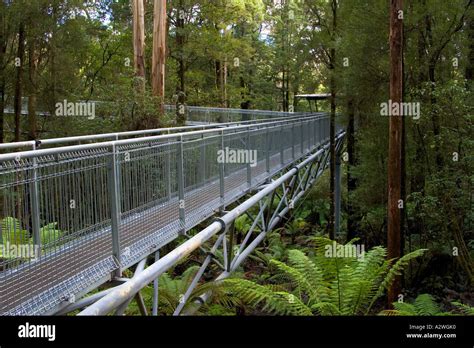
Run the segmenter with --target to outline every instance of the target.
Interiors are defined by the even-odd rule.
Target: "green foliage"
[[[4,244],[8,242],[11,244],[16,244],[16,245],[28,243],[29,239],[29,235],[28,231],[22,229],[20,221],[18,219],[11,217],[6,217],[1,220],[1,224],[2,240]]]
[[[183,272],[181,276],[172,276],[173,270],[163,274],[159,277],[159,309],[160,315],[171,316],[184,298],[183,297],[191,283],[200,266],[190,266]],[[224,313],[229,316],[230,312],[228,308],[232,308],[235,303],[235,299],[230,297],[219,288],[213,282],[198,284],[191,294],[189,298],[185,303],[182,312],[192,311],[196,315],[207,313],[211,307],[214,312]],[[211,291],[216,302],[196,308],[194,301],[200,296]],[[146,305],[150,310],[152,306],[153,290],[153,286],[148,286],[140,290]],[[134,301],[127,310],[127,315],[135,315],[139,313],[136,303]]]
[[[8,255],[3,255],[3,250],[8,246],[33,245],[34,243],[33,238],[28,231],[21,228],[21,223],[19,219],[12,217],[5,217],[0,221],[1,231],[1,241],[4,248],[0,248],[0,257],[5,257]],[[57,228],[58,222],[52,222],[40,228],[40,238],[42,250],[46,251],[59,241],[64,234],[65,233]]]
[[[381,315],[396,316],[439,316],[454,315],[454,312],[446,312],[442,311],[440,307],[436,302],[432,295],[428,294],[419,294],[413,303],[399,302],[394,302],[393,304],[394,310],[385,310],[380,313]],[[468,315],[474,315],[474,308],[464,304],[457,302],[451,303],[456,307],[461,314]]]
[[[47,247],[52,244],[53,244],[61,238],[64,234],[65,233],[57,228],[58,223],[57,222],[53,222],[53,223],[48,224],[40,228],[40,235],[41,245]]]
[[[238,233],[244,234],[247,232],[248,232],[251,227],[251,223],[249,217],[246,215],[242,215],[237,218],[234,223],[235,229]]]
[[[326,251],[328,246],[332,246],[332,240],[319,237],[315,239],[316,251],[314,257],[309,257],[299,250],[289,250],[287,264],[274,259],[270,260],[274,275],[271,279],[275,284],[279,284],[284,290],[274,285],[263,285],[244,279],[236,279],[224,280],[221,286],[247,304],[260,311],[283,315],[356,315],[369,314],[373,303],[383,295],[385,290],[407,265],[409,261],[422,255],[427,250],[421,249],[404,256],[395,262],[386,259],[386,249],[382,247],[376,247],[366,252],[361,258],[347,258],[327,257]]]

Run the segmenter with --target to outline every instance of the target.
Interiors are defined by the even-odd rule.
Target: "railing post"
[[[157,277],[153,282],[153,288],[154,290],[153,295],[152,314],[153,316],[157,316],[158,315],[159,297],[159,277]],[[159,259],[160,255],[159,250],[155,252],[155,261],[156,263]]]
[[[119,166],[118,157],[115,144],[112,144],[111,149],[111,154],[108,169],[108,185],[110,206],[112,242],[112,253],[119,265],[119,268],[115,271],[115,276],[120,277],[122,272],[122,270],[120,240],[120,190]]]
[[[303,157],[304,153],[304,122],[302,121],[300,121],[300,128],[301,148],[301,154]]]
[[[292,158],[294,161],[295,157],[295,147],[296,139],[295,122],[292,122],[292,136],[291,134],[292,142]]]
[[[32,228],[33,244],[37,249],[40,254],[41,252],[41,248],[40,221],[39,198],[38,182],[37,171],[38,164],[37,163],[37,156],[33,157],[32,181],[30,185],[31,208],[32,210]],[[36,142],[33,146],[33,150],[36,150]]]
[[[247,127],[247,135],[246,139],[247,145],[247,153],[248,151],[247,158],[247,181],[249,189],[251,188],[252,184],[252,175],[250,159],[251,150],[251,146],[250,139],[251,139],[250,132],[250,127]]]
[[[220,195],[220,204],[221,202],[220,210],[222,211],[224,210],[225,202],[225,184],[224,186],[225,180],[225,172],[224,161],[221,161],[221,163],[219,163],[219,175]],[[222,130],[221,133],[221,150],[224,154],[225,152],[225,147],[224,130]]]
[[[266,159],[266,170],[269,175],[270,172],[270,160],[271,142],[269,128],[267,125],[266,130],[266,155],[265,153]]]
[[[320,147],[322,144],[322,117],[319,117],[317,120],[318,137],[318,146]]]
[[[177,170],[178,178],[178,188],[179,210],[179,217],[182,227],[181,234],[185,234],[186,229],[185,212],[185,189],[184,166],[184,159],[183,142],[183,138],[180,134],[178,145],[178,154],[177,158],[178,164]]]
[[[202,184],[204,184],[205,180],[205,173],[206,158],[205,149],[206,151],[204,136],[202,133],[201,138],[201,143],[199,147],[200,151],[200,155],[199,172],[199,179]]]
[[[280,135],[279,139],[280,145],[280,155],[281,165],[283,168],[284,164],[284,140],[283,142],[284,136],[284,127],[283,122],[280,127]]]
[[[165,165],[166,174],[167,180],[166,184],[167,196],[169,202],[171,199],[172,192],[171,187],[171,179],[172,181],[171,172],[171,146],[168,141],[166,154]],[[170,132],[168,129],[168,134],[170,134]]]

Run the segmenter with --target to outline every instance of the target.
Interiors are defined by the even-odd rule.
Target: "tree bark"
[[[402,116],[398,115],[391,115],[389,129],[388,178],[388,218],[387,237],[388,259],[400,258],[401,213],[399,206],[399,201],[401,198],[401,171],[402,127]],[[398,17],[403,8],[403,0],[391,0],[390,17],[390,98],[393,103],[402,103],[402,97],[403,71],[402,62],[403,20]],[[388,306],[391,307],[400,293],[400,279],[396,279],[392,285],[388,288]]]
[[[165,77],[166,47],[166,15],[167,17],[166,8],[166,0],[154,0],[154,12],[153,35],[152,73],[152,85],[153,95],[159,98],[159,109],[161,115],[164,111]]]
[[[178,71],[179,87],[177,88],[177,92],[181,92],[185,93],[185,72],[184,49],[185,40],[184,31],[184,24],[185,22],[184,17],[184,13],[183,0],[179,0],[178,5],[177,17],[176,24],[176,42],[178,53]]]
[[[29,73],[30,91],[28,101],[28,136],[30,140],[35,140],[37,137],[37,122],[36,118],[37,98],[37,78],[38,56],[35,39],[31,37],[31,41],[29,45]]]
[[[466,65],[465,77],[468,81],[468,83],[471,82],[471,84],[474,77],[474,6],[469,9],[468,29],[469,53],[467,67]],[[467,87],[472,88],[472,85]]]
[[[141,92],[144,92],[145,86],[145,32],[144,9],[144,0],[133,0],[132,6],[133,18],[133,37],[134,59],[134,66],[135,76],[139,78],[143,79],[137,87]]]
[[[336,54],[335,43],[337,24],[337,0],[333,0],[331,5],[332,9],[332,47],[330,51],[330,72],[331,76],[330,79],[330,92],[331,96],[330,101],[331,105],[330,124],[330,211],[328,224],[329,238],[334,240],[336,231],[335,230],[335,163],[336,159],[335,138],[335,129],[336,107],[336,91],[335,70]]]
[[[22,103],[22,81],[24,58],[24,42],[25,38],[24,23],[20,22],[18,34],[18,44],[17,57],[19,60],[19,65],[17,68],[17,73],[15,85],[14,102],[14,110],[15,128],[15,132],[14,141],[16,142],[20,141],[20,127]]]
[[[1,11],[0,12],[0,143],[4,143],[4,119],[5,97],[5,76],[4,72],[5,68],[4,61],[6,52],[7,40],[5,30],[5,19],[6,17],[4,13],[5,11],[5,3],[2,1],[0,4]]]
[[[352,202],[352,193],[355,191],[357,184],[356,178],[354,177],[352,172],[356,164],[355,151],[355,113],[354,102],[351,98],[348,103],[348,116],[347,139],[348,164],[347,171],[347,188],[348,192],[347,215],[347,240],[349,241],[356,237],[357,237],[357,221],[355,214],[354,206]]]

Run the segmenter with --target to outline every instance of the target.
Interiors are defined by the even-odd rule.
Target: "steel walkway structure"
[[[99,315],[111,312],[122,315],[132,298],[136,299],[143,314],[147,313],[139,292],[146,285],[154,283],[153,315],[158,313],[158,277],[197,248],[206,252],[202,265],[175,314],[180,314],[192,291],[211,261],[223,268],[218,280],[229,276],[258,244],[285,216],[326,168],[329,156],[329,117],[325,114],[279,114],[276,119],[270,111],[267,119],[262,119],[262,112],[252,120],[228,123],[44,140],[1,145],[0,151],[31,147],[28,151],[12,152],[0,155],[0,244],[3,248],[0,258],[0,315],[32,315],[61,314],[84,308],[82,315]],[[252,225],[240,245],[234,245],[232,222],[243,213],[252,218]],[[256,161],[219,161],[219,150],[256,151]],[[182,236],[187,240],[159,259],[159,249]],[[36,252],[34,256],[10,255],[12,246],[19,248],[26,245]],[[335,141],[339,152],[343,143],[344,131],[338,126]],[[207,227],[193,236],[188,231],[213,217]],[[88,296],[87,294],[106,282],[117,286]],[[123,277],[121,272],[135,265],[135,275],[129,279]],[[220,261],[214,256],[217,248],[222,248],[224,258]],[[145,269],[146,261],[151,255],[155,262]],[[252,216],[249,211],[256,205],[259,212]]]

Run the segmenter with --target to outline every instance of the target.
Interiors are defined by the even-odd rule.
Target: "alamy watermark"
[[[242,163],[246,164],[250,164],[251,167],[255,167],[257,164],[257,150],[239,149],[234,149],[226,147],[217,151],[217,156],[218,154],[217,161],[219,163],[223,163],[238,164]]]
[[[68,102],[67,100],[63,100],[63,102],[59,102],[55,104],[55,109],[56,107],[55,114],[57,116],[79,116],[86,117],[91,120],[95,118],[95,102]]]
[[[380,116],[411,116],[414,120],[418,120],[420,117],[420,111],[421,107],[419,102],[393,102],[390,98],[388,102],[382,102],[380,105]]]
[[[18,338],[46,338],[49,342],[55,341],[56,335],[56,325],[43,325],[31,324],[27,322],[23,325],[18,325]]]
[[[364,257],[365,253],[365,248],[364,244],[351,244],[341,245],[334,242],[331,244],[325,245],[325,257],[332,258],[355,258],[360,259]]]
[[[27,244],[13,244],[7,241],[6,243],[0,245],[0,256],[4,258],[14,258],[33,259],[37,259],[41,254],[41,249],[39,245]]]

